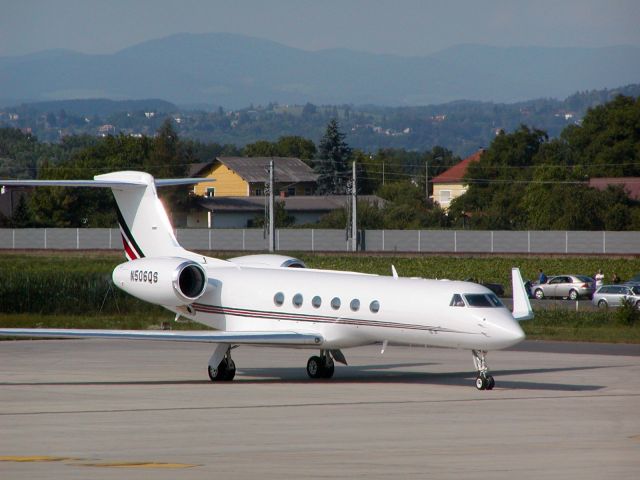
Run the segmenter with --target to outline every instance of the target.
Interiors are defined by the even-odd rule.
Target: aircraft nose
[[[505,318],[494,319],[491,323],[493,332],[492,336],[497,348],[506,348],[514,345],[524,340],[525,334],[519,323],[512,318]]]

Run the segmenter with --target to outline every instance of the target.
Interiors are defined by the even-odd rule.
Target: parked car
[[[579,298],[591,298],[595,290],[595,282],[593,278],[582,275],[559,275],[549,277],[546,283],[542,284],[532,285],[534,298],[539,300],[547,297],[552,298],[568,298],[575,301]]]
[[[640,274],[637,274],[632,277],[632,278],[625,282],[624,283],[624,284],[639,285],[640,285]]]
[[[625,300],[632,302],[636,307],[640,308],[640,286],[634,285],[603,285],[597,289],[593,296],[592,303],[600,308],[615,307],[621,306]]]
[[[500,297],[504,297],[504,287],[502,284],[496,283],[482,283],[478,282],[475,278],[471,277],[465,279],[465,281],[476,283],[478,283],[484,286],[492,291],[496,296]]]

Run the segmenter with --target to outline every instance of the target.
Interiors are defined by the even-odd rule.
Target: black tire
[[[544,297],[544,293],[542,289],[536,289],[534,292],[534,297],[538,300],[542,300]]]
[[[575,290],[571,290],[569,293],[569,299],[573,301],[576,301],[578,298],[578,292]]]
[[[225,360],[227,364],[226,366],[226,370],[223,378],[221,379],[224,381],[231,381],[233,380],[235,376],[236,370],[235,362],[230,358],[229,358]]]
[[[485,377],[481,376],[478,376],[476,379],[475,384],[477,389],[480,390],[485,390],[487,386],[487,382]]]
[[[488,376],[487,379],[487,384],[486,389],[488,390],[492,390],[495,386],[495,381],[493,377],[492,376]]]
[[[602,309],[608,308],[608,306],[607,302],[603,299],[601,300],[599,300],[597,306]]]
[[[327,379],[332,378],[335,368],[335,367],[332,361],[330,364],[323,367],[321,377]]]
[[[227,359],[225,357],[220,363],[216,369],[214,369],[210,366],[208,366],[208,371],[209,377],[212,382],[216,382],[228,380],[232,380],[235,375],[235,365],[231,359],[233,367],[232,371],[228,368],[229,364]],[[229,376],[230,374],[230,378],[226,378]]]
[[[307,365],[307,373],[310,378],[314,379],[321,378],[321,376],[323,371],[321,358],[317,356],[313,356],[309,358]]]

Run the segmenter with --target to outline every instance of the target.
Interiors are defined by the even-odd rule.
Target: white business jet
[[[145,301],[163,306],[177,315],[216,329],[199,331],[151,331],[60,329],[0,329],[0,335],[67,338],[86,337],[196,342],[209,342],[216,345],[207,365],[211,381],[231,381],[237,369],[231,356],[232,348],[243,344],[316,349],[320,352],[307,360],[307,374],[313,379],[333,377],[335,361],[346,364],[342,348],[381,343],[383,352],[387,344],[436,346],[471,350],[477,372],[476,388],[490,390],[496,385],[485,360],[487,351],[507,348],[523,340],[525,335],[517,321],[534,318],[518,268],[512,270],[514,309],[511,313],[490,290],[476,283],[416,278],[399,278],[394,268],[390,277],[350,272],[309,269],[299,260],[281,255],[259,254],[223,260],[207,257],[184,249],[177,242],[169,219],[156,191],[157,186],[199,183],[204,179],[155,180],[148,173],[125,171],[95,176],[93,180],[0,180],[1,185],[89,187],[107,187],[112,189],[118,208],[118,218],[127,262],[117,266],[112,274],[113,282],[124,291]]]

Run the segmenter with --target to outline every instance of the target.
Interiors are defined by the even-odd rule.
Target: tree
[[[319,174],[318,183],[318,192],[321,195],[334,194],[346,194],[349,174],[349,161],[351,157],[352,151],[345,141],[345,135],[339,130],[339,126],[336,119],[332,119],[329,123],[319,145],[320,154],[315,166],[315,170]]]
[[[275,200],[274,205],[274,220],[276,228],[284,228],[289,227],[295,224],[295,217],[286,211],[284,201]],[[265,223],[265,215],[257,215],[253,220],[253,226],[259,228],[264,227]]]
[[[280,156],[278,150],[277,146],[273,143],[265,140],[260,140],[250,144],[246,145],[242,150],[242,154],[247,157],[273,157]]]
[[[589,177],[626,176],[640,176],[640,98],[633,98],[620,95],[607,104],[588,110],[581,124],[569,127],[562,132],[561,137],[579,157],[576,162],[582,165],[582,172]]]
[[[20,195],[18,202],[12,215],[9,222],[11,227],[16,228],[24,228],[29,227],[33,225],[33,221],[32,216],[27,203],[25,195]]]
[[[496,137],[488,149],[484,152],[479,161],[469,165],[465,178],[469,185],[467,193],[453,200],[449,209],[449,216],[455,221],[473,228],[494,229],[508,229],[527,228],[527,218],[521,204],[526,185],[532,180],[533,170],[537,153],[548,140],[546,132],[522,125],[519,129],[510,134],[502,133]]]
[[[313,141],[299,136],[283,136],[278,139],[276,146],[279,156],[299,158],[307,163],[316,156],[317,150]]]
[[[298,158],[309,164],[313,163],[311,159],[315,156],[317,151],[315,145],[312,141],[299,136],[284,136],[279,138],[277,142],[271,142],[264,140],[260,140],[245,146],[242,151],[242,155],[250,157],[289,157]]]
[[[148,172],[159,178],[174,178],[185,175],[186,167],[181,160],[178,135],[173,126],[172,120],[167,117],[157,132],[156,136],[153,140],[152,146],[147,167]]]

